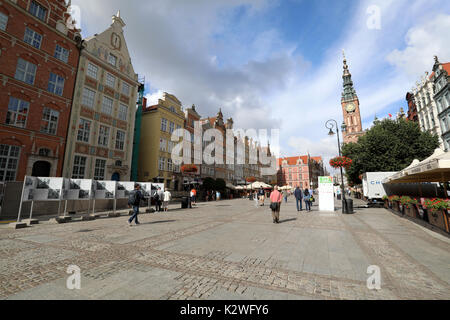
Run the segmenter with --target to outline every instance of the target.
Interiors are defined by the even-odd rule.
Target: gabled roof
[[[281,166],[284,160],[285,161],[286,160],[289,166],[292,166],[297,165],[297,161],[300,159],[301,159],[303,164],[307,164],[308,162],[308,156],[306,155],[304,156],[291,157],[281,158],[277,159],[278,166]],[[323,161],[322,157],[318,156],[320,157],[310,157],[310,159],[316,162],[320,162]]]

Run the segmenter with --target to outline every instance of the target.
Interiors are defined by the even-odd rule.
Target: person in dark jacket
[[[303,192],[298,185],[294,192],[294,194],[296,201],[297,211],[303,211],[302,206],[303,196]]]
[[[310,199],[311,201],[311,195],[308,189],[306,188],[304,191],[304,195],[303,199],[304,199],[306,205],[306,209],[307,211],[311,211],[311,204]]]
[[[129,203],[129,206],[132,206],[134,214],[132,216],[128,221],[129,226],[131,226],[134,219],[137,226],[138,224],[139,226],[138,218],[140,203],[143,196],[140,190],[140,186],[139,184],[135,184],[134,193],[134,201],[133,203]]]

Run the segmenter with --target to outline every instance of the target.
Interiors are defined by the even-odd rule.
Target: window
[[[8,110],[6,120],[6,124],[10,125],[24,128],[26,126],[26,122],[29,108],[29,103],[25,101],[12,97],[11,97],[9,101]]]
[[[172,159],[170,158],[167,159],[168,171],[172,172],[173,170],[173,166]]]
[[[164,139],[160,138],[160,151],[166,152],[167,150],[167,141]]]
[[[117,57],[111,54],[110,54],[108,58],[108,61],[111,65],[116,66],[117,61]]]
[[[110,129],[109,127],[101,126],[100,125],[99,133],[98,144],[102,146],[108,146],[109,135]]]
[[[128,83],[124,82],[123,81],[122,88],[122,94],[127,95],[125,96],[129,96],[130,94],[130,85]]]
[[[103,97],[102,112],[102,113],[110,115],[112,115],[113,104],[113,100],[107,97]]]
[[[104,180],[105,174],[106,160],[98,159],[96,159],[94,173],[94,180]]]
[[[87,74],[88,76],[97,80],[98,74],[98,67],[91,63],[88,63]]]
[[[56,47],[54,57],[66,63],[68,62],[69,52],[70,51],[66,49],[57,44]]]
[[[46,107],[43,112],[43,117],[42,122],[41,132],[53,135],[56,135],[57,130],[58,126],[59,112]]]
[[[175,107],[171,106],[170,106],[169,110],[174,113],[176,113],[176,111]]]
[[[75,156],[74,158],[74,162],[72,178],[75,179],[84,179],[85,176],[86,160],[88,158],[80,156]]]
[[[50,77],[48,85],[48,91],[57,95],[61,96],[63,95],[64,85],[64,78],[60,76],[53,73],[50,73]]]
[[[174,147],[174,142],[170,141],[168,141],[168,152],[171,153],[172,153],[172,151]]]
[[[26,28],[24,39],[25,42],[29,44],[38,49],[40,49],[41,44],[42,40],[42,35],[41,35],[33,30],[28,28]]]
[[[16,178],[18,164],[20,153],[20,148],[16,146],[12,146],[8,145],[0,144],[0,181],[14,181]]]
[[[49,149],[45,148],[41,148],[40,150],[39,148],[39,156],[48,157],[50,157],[51,151]]]
[[[169,133],[172,134],[174,132],[175,128],[175,124],[172,122],[170,122],[169,129]]]
[[[34,83],[37,67],[32,63],[27,61],[20,58],[19,57],[15,75],[15,79],[25,82],[32,85]]]
[[[163,171],[164,169],[165,171],[165,158],[161,158],[160,156],[159,161],[159,170]]]
[[[119,109],[118,118],[121,120],[126,121],[127,119],[128,110],[128,106],[124,105],[125,104],[120,104]]]
[[[442,119],[442,132],[444,133],[448,131],[447,120],[446,116],[445,118]]]
[[[83,93],[82,101],[82,105],[86,106],[90,108],[93,108],[94,104],[95,96],[96,95],[95,91],[89,90],[91,89],[84,88]]]
[[[116,78],[112,75],[108,73],[106,79],[106,85],[112,88],[115,88],[115,84]]]
[[[32,1],[30,5],[29,11],[31,14],[35,16],[39,19],[43,21],[45,21],[47,9],[40,5],[34,1]]]
[[[125,132],[118,130],[117,129],[116,138],[116,149],[120,150],[124,150],[125,138]]]
[[[79,127],[78,125],[77,141],[88,143],[89,143],[90,132],[91,126],[91,121],[90,121],[80,118]]]
[[[0,13],[0,30],[1,30],[5,31],[7,26],[8,20],[8,16],[1,12]]]
[[[180,173],[180,165],[174,165],[174,172],[176,173]]]
[[[167,130],[167,119],[162,118],[161,123],[161,131],[166,132]]]
[[[435,121],[434,114],[432,111],[430,115],[431,115],[431,120],[433,128],[435,127]]]

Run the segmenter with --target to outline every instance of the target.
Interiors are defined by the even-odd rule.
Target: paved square
[[[249,200],[231,200],[205,203],[192,210],[173,210],[168,213],[146,214],[140,215],[141,226],[128,227],[125,216],[98,220],[57,225],[46,223],[22,230],[13,230],[0,226],[0,299],[450,299],[450,239],[423,228],[382,209],[358,209],[355,215],[345,215],[313,211],[297,213],[294,201],[282,205],[280,225],[273,224],[268,206],[256,208]],[[381,268],[382,287],[379,291],[367,289],[367,269],[372,264]],[[81,270],[81,290],[66,289],[68,265],[77,265]]]

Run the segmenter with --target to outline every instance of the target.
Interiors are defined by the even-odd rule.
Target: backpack
[[[129,196],[128,201],[128,205],[134,205],[136,201],[137,196],[136,191],[132,191]]]
[[[155,201],[159,201],[159,194],[157,193],[155,193],[154,198]]]

